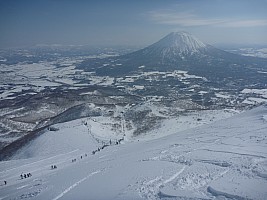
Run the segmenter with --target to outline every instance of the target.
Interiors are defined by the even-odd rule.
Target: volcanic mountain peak
[[[156,43],[153,46],[157,48],[162,48],[168,51],[175,51],[181,53],[191,53],[198,52],[200,48],[205,48],[206,46],[205,44],[192,35],[186,32],[172,32]]]
[[[253,72],[249,71],[252,65],[260,68],[262,66],[267,67],[266,60],[257,58],[246,57],[221,50],[207,44],[205,44],[192,35],[186,32],[174,32],[169,34],[157,42],[147,47],[134,52],[116,57],[116,61],[119,65],[114,65],[114,57],[103,59],[84,61],[81,65],[81,69],[88,65],[88,69],[96,70],[96,75],[107,76],[115,76],[128,75],[134,73],[138,73],[141,71],[162,71],[183,70],[188,71],[193,74],[213,80],[226,80],[232,72],[236,79],[248,80],[247,75],[248,74],[256,73],[252,75],[251,83],[254,82],[254,78],[258,76],[258,72],[254,70]]]

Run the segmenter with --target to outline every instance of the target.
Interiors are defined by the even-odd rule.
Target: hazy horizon
[[[267,16],[266,12],[267,4],[267,0],[240,0],[232,1],[228,0],[178,1],[170,0],[162,1],[158,0],[136,1],[124,1],[120,0],[114,1],[88,1],[80,0],[76,1],[64,0],[51,0],[45,1],[35,0],[27,0],[23,1],[15,0],[0,0],[0,48],[5,48],[31,46],[41,44],[79,45],[108,46],[116,45],[121,46],[147,46],[157,41],[171,32],[178,31],[186,31],[191,33],[204,42],[213,45],[231,44],[236,45],[267,45]]]

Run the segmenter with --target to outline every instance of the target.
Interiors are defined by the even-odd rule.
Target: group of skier
[[[112,143],[111,138],[108,144],[103,143],[103,146],[101,147],[97,147],[99,148],[93,151],[92,152],[93,156],[96,152],[99,152],[105,148],[112,145]],[[121,144],[121,140],[122,141],[125,139],[123,138],[120,139],[115,141],[115,145]]]
[[[30,173],[24,173],[26,174],[21,174],[20,177],[20,179],[23,179],[31,177],[33,175]],[[5,183],[2,185],[7,185],[7,181],[6,180],[2,181]]]
[[[96,154],[95,153],[100,151],[107,147],[112,145],[112,141],[110,140],[108,144],[103,144],[103,146],[102,147],[98,147],[98,149],[93,151],[92,150],[92,154]],[[30,173],[23,173],[25,174],[21,174],[20,177],[22,179],[28,178],[32,176],[32,174]],[[123,142],[123,138],[115,141],[115,145],[117,145],[121,143],[122,140]],[[51,169],[57,169],[57,166],[55,165],[51,165]],[[78,160],[76,159],[72,159],[72,162],[76,162]],[[7,181],[5,179],[4,181],[4,185],[7,185]],[[83,156],[83,155],[81,155],[80,157],[82,160]],[[87,157],[87,154],[84,154],[85,157]]]
[[[51,169],[57,169],[57,166],[55,165],[51,165]]]
[[[80,159],[83,159],[83,157],[87,157],[87,156],[86,152],[85,154],[80,156]],[[77,161],[76,157],[75,159],[72,159],[71,161],[72,163]]]
[[[21,179],[28,178],[32,176],[32,174],[30,173],[26,173],[28,174],[22,174],[20,175]]]
[[[112,145],[112,141],[110,140],[108,144],[103,143],[103,146],[102,147],[98,147],[98,149],[93,151],[92,150],[92,154],[96,154],[95,153],[100,151],[107,147]],[[25,174],[21,174],[20,177],[22,179],[28,178],[32,176],[32,174],[30,173],[23,173]],[[115,141],[115,145],[117,145],[121,143],[121,141],[125,140],[122,138],[120,139]],[[51,165],[51,169],[57,169],[57,166],[55,165]],[[72,159],[72,162],[76,162],[78,160],[76,159]],[[7,181],[5,179],[4,181],[4,185],[7,185]],[[81,155],[80,157],[82,160],[83,156],[83,155]],[[87,155],[85,152],[84,156],[87,157]]]
[[[20,175],[20,179],[23,179],[31,177],[33,175],[30,173],[23,173]],[[57,169],[57,165],[51,165],[51,169],[54,170],[52,169]],[[7,181],[6,180],[2,181],[5,183],[2,185],[7,185]],[[72,162],[76,162],[76,159],[72,159]],[[87,154],[84,154],[85,157],[87,157]],[[80,158],[82,159],[83,158],[82,154]]]

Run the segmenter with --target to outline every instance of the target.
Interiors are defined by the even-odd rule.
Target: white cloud
[[[230,19],[206,18],[202,18],[198,16],[191,12],[182,12],[178,13],[173,11],[174,10],[162,10],[160,11],[152,11],[148,13],[149,19],[155,22],[160,24],[173,25],[186,26],[184,27],[193,26],[211,26],[232,27],[247,27],[266,26],[267,24],[267,19],[242,19],[238,20]]]

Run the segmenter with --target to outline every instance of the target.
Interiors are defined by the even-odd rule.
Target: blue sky
[[[40,44],[71,44],[112,45],[148,45],[156,41],[170,32],[183,30],[192,33],[201,40],[210,44],[267,44],[267,0],[159,0],[0,0],[0,48],[26,46]]]

